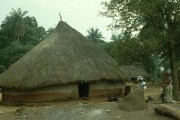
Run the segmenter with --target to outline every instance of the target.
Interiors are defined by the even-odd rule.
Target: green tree
[[[21,12],[21,8],[16,11],[10,12],[10,15],[6,17],[4,21],[1,26],[0,33],[0,72],[2,72],[8,68],[8,67],[19,59],[32,48],[40,42],[41,42],[46,35],[46,32],[43,26],[38,26],[38,22],[36,21],[35,17],[31,17],[27,16],[23,17],[26,12]],[[23,30],[17,30],[18,28],[20,29],[21,27],[17,27],[16,29],[12,26],[18,26],[13,24],[15,24],[18,23],[19,26],[19,23],[19,22],[14,22],[17,15],[18,15],[22,16],[20,21],[23,21],[22,25],[23,23],[25,26],[25,30],[22,26],[22,29],[26,31],[24,32],[21,31]],[[15,34],[18,32],[14,32],[12,31],[16,30],[20,32],[21,33]]]
[[[3,29],[7,29],[11,31],[13,35],[14,38],[19,40],[21,38],[19,37],[24,37],[24,36],[26,32],[26,26],[27,28],[26,24],[26,20],[25,22],[24,18],[27,13],[27,11],[22,11],[21,8],[16,9],[18,10],[12,9],[12,12],[10,12],[10,16],[7,16],[3,22],[2,23],[1,28]]]
[[[180,1],[178,0],[112,0],[109,2],[105,2],[104,4],[106,8],[106,12],[102,12],[103,15],[113,18],[113,24],[110,26],[116,29],[122,28],[125,31],[130,31],[130,32],[139,30],[141,31],[143,27],[144,26],[148,24],[156,29],[159,36],[165,39],[159,39],[164,40],[159,43],[163,44],[162,42],[166,43],[167,44],[167,48],[166,49],[169,54],[170,61],[173,79],[173,84],[174,88],[173,95],[175,99],[179,99],[179,91],[177,71],[177,61],[175,53],[175,45],[176,47],[175,38],[175,32],[180,21]],[[156,41],[159,41],[158,37],[157,36]],[[164,50],[160,51],[164,53]]]
[[[111,37],[111,40],[115,41],[119,41],[122,40],[122,35],[120,34],[116,35],[114,33]]]
[[[47,34],[49,34],[53,32],[55,28],[51,27],[49,29],[48,27]]]
[[[105,41],[103,41],[104,37],[103,37],[101,32],[99,32],[99,29],[89,28],[91,29],[87,30],[88,33],[87,38],[91,40],[95,43],[101,43]]]
[[[23,19],[26,21],[27,27],[27,31],[25,35],[24,36],[20,41],[23,45],[30,44],[35,45],[39,43],[45,36],[46,35],[46,31],[45,31],[44,27],[40,26],[38,26],[38,22],[36,21],[35,17],[31,17],[27,16]]]
[[[8,67],[19,59],[34,46],[30,45],[28,45],[24,46],[19,43],[18,41],[13,41],[15,42],[11,42],[10,45],[5,48],[0,50],[0,72],[2,72],[8,68]]]
[[[177,61],[180,61],[180,51],[179,53],[180,49],[180,46],[179,48],[180,44],[180,23],[177,27],[176,31],[175,32],[175,39],[176,45],[175,43],[175,48],[177,59]],[[180,68],[180,65],[179,66]]]

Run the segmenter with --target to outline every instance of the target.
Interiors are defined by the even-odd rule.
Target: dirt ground
[[[150,85],[146,91],[145,92],[145,98],[146,100],[149,95],[155,100],[152,102],[146,103],[148,104],[148,108],[144,110],[140,111],[127,112],[120,110],[122,109],[118,107],[118,102],[107,102],[107,98],[97,98],[85,100],[60,101],[53,102],[47,103],[35,104],[31,104],[24,106],[25,105],[20,106],[0,105],[0,120],[173,120],[172,118],[166,117],[155,113],[153,109],[154,108],[158,106],[160,104],[162,104],[160,98],[159,100],[159,96],[161,92],[161,87],[159,86],[154,85]],[[170,104],[166,104],[168,105],[175,108],[180,110],[180,104],[176,103],[172,103]]]

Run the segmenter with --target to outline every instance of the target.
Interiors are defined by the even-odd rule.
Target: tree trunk
[[[177,70],[177,66],[175,52],[174,45],[175,47],[174,43],[175,44],[174,36],[174,32],[173,31],[175,30],[170,29],[173,27],[170,27],[168,33],[169,48],[170,63],[171,64],[172,76],[173,80],[172,78],[173,92],[173,97],[175,100],[179,100],[179,84]]]
[[[160,105],[156,108],[153,109],[157,112],[155,113],[157,113],[167,116],[174,118],[177,120],[180,120],[180,111],[169,106],[165,105],[161,104],[163,105]]]
[[[154,77],[154,81],[157,82],[158,82],[157,77],[157,63],[158,55],[156,55],[155,58],[155,64]]]

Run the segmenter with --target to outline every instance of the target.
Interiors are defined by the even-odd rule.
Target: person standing
[[[172,90],[173,92],[172,80],[171,76],[169,76],[166,81],[165,84],[166,84],[163,91],[163,99],[165,103],[172,103],[173,101]]]
[[[142,76],[138,76],[137,79],[138,84],[141,90],[144,91],[146,88],[147,90],[146,82],[145,82],[143,77]]]

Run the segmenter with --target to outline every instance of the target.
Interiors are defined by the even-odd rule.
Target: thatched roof
[[[109,56],[109,55],[96,45],[87,39],[80,33],[71,27],[67,24],[61,20],[57,26],[55,30],[49,35],[39,44],[32,49],[19,60],[14,64],[0,76],[0,86],[8,88],[25,89],[31,89],[46,86],[64,84],[82,81],[94,81],[105,80],[122,81],[124,75],[120,70],[117,62]]]
[[[142,68],[137,66],[131,65],[123,65],[121,66],[120,66],[123,71],[127,74],[129,79],[135,77],[141,76],[145,77],[149,77],[149,74]]]

